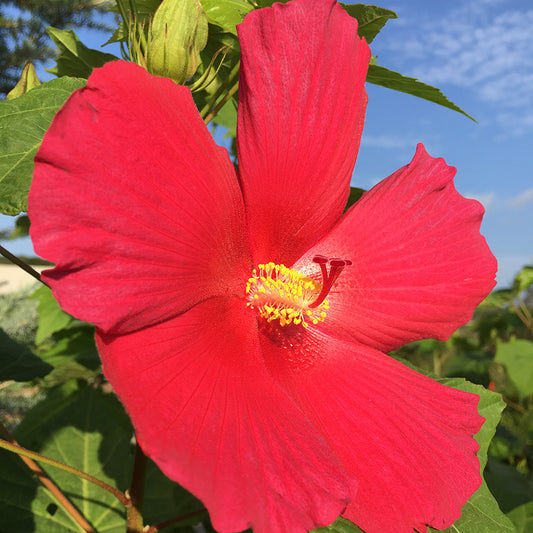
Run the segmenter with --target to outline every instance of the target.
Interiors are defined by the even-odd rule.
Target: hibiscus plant
[[[479,230],[484,208],[476,201],[462,197],[454,188],[455,169],[417,145],[413,159],[367,192],[350,187],[365,118],[367,82],[410,93],[467,115],[437,89],[377,65],[369,45],[395,13],[375,6],[338,4],[335,0],[296,0],[275,4],[268,0],[116,0],[120,24],[110,40],[121,44],[122,58],[85,47],[72,31],[48,29],[59,50],[53,80],[41,85],[31,65],[1,107],[0,208],[5,215],[28,213],[35,252],[51,264],[40,274],[6,251],[2,252],[43,282],[31,299],[38,306],[39,320],[31,348],[6,335],[0,379],[33,384],[39,393],[13,434],[1,425],[0,529],[3,533],[204,531],[272,533],[327,532],[406,533],[445,530],[467,533],[515,531],[482,478],[489,446],[504,405],[499,395],[464,379],[436,377],[401,358],[423,339],[436,339],[433,351],[466,323],[495,286],[496,261]],[[228,135],[227,149],[215,144],[214,131]]]

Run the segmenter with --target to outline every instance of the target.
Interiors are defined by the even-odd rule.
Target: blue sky
[[[507,285],[522,265],[533,262],[533,36],[533,3],[529,0],[475,0],[438,2],[423,0],[408,1],[380,0],[379,5],[397,12],[399,18],[388,23],[371,45],[379,64],[438,87],[454,102],[477,120],[477,124],[462,115],[412,97],[366,84],[369,95],[365,130],[352,184],[367,188],[411,160],[417,142],[423,142],[431,155],[444,157],[449,164],[457,167],[456,187],[463,195],[479,199],[486,208],[482,231],[499,261],[498,279],[501,285]]]
[[[396,12],[400,17],[388,23],[371,45],[379,64],[438,87],[454,102],[477,120],[477,124],[462,115],[410,96],[367,84],[369,99],[365,129],[352,184],[367,189],[411,160],[418,142],[423,142],[431,155],[444,157],[449,164],[457,167],[456,187],[463,195],[481,200],[486,209],[482,230],[499,262],[498,280],[501,286],[508,285],[521,266],[533,262],[533,102],[533,3],[529,0],[451,0],[447,2],[380,0],[377,4]],[[31,253],[31,243],[24,239],[3,244],[15,253]],[[96,48],[106,39],[87,32],[79,32],[80,38],[89,46]],[[0,229],[10,226],[10,217],[0,217]]]

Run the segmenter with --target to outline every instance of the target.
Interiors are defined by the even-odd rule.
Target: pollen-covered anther
[[[319,282],[281,264],[269,263],[258,265],[258,270],[254,269],[252,275],[247,282],[246,291],[248,301],[247,305],[257,310],[260,316],[268,322],[277,321],[282,327],[291,324],[300,325],[305,328],[312,324],[323,322],[326,317],[329,304],[325,298],[340,273],[345,266],[351,264],[351,261],[334,258],[330,259],[323,256],[315,256],[314,262],[320,265],[324,283]],[[326,267],[327,263],[330,267],[329,274]]]

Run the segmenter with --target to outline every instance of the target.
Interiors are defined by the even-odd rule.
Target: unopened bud
[[[198,66],[200,52],[205,46],[207,42],[208,26],[207,17],[199,0],[163,0],[156,12],[151,24],[147,54],[147,69],[153,74],[170,78],[178,83],[183,83],[194,75]]]
[[[26,64],[23,70],[20,78],[18,82],[14,88],[6,95],[6,99],[12,99],[18,97],[41,84],[38,78],[34,67],[31,61]]]

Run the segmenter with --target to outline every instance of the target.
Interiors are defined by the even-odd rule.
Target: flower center
[[[318,255],[312,259],[320,268],[322,276],[322,283],[306,276],[294,269],[290,269],[283,265],[273,263],[259,264],[247,282],[246,291],[248,301],[246,305],[258,310],[259,315],[269,322],[279,319],[279,325],[284,326],[290,324],[300,324],[306,329],[310,323],[316,324],[325,320],[329,306],[326,297],[345,266],[351,265],[352,261]],[[328,264],[330,268],[328,273]]]

